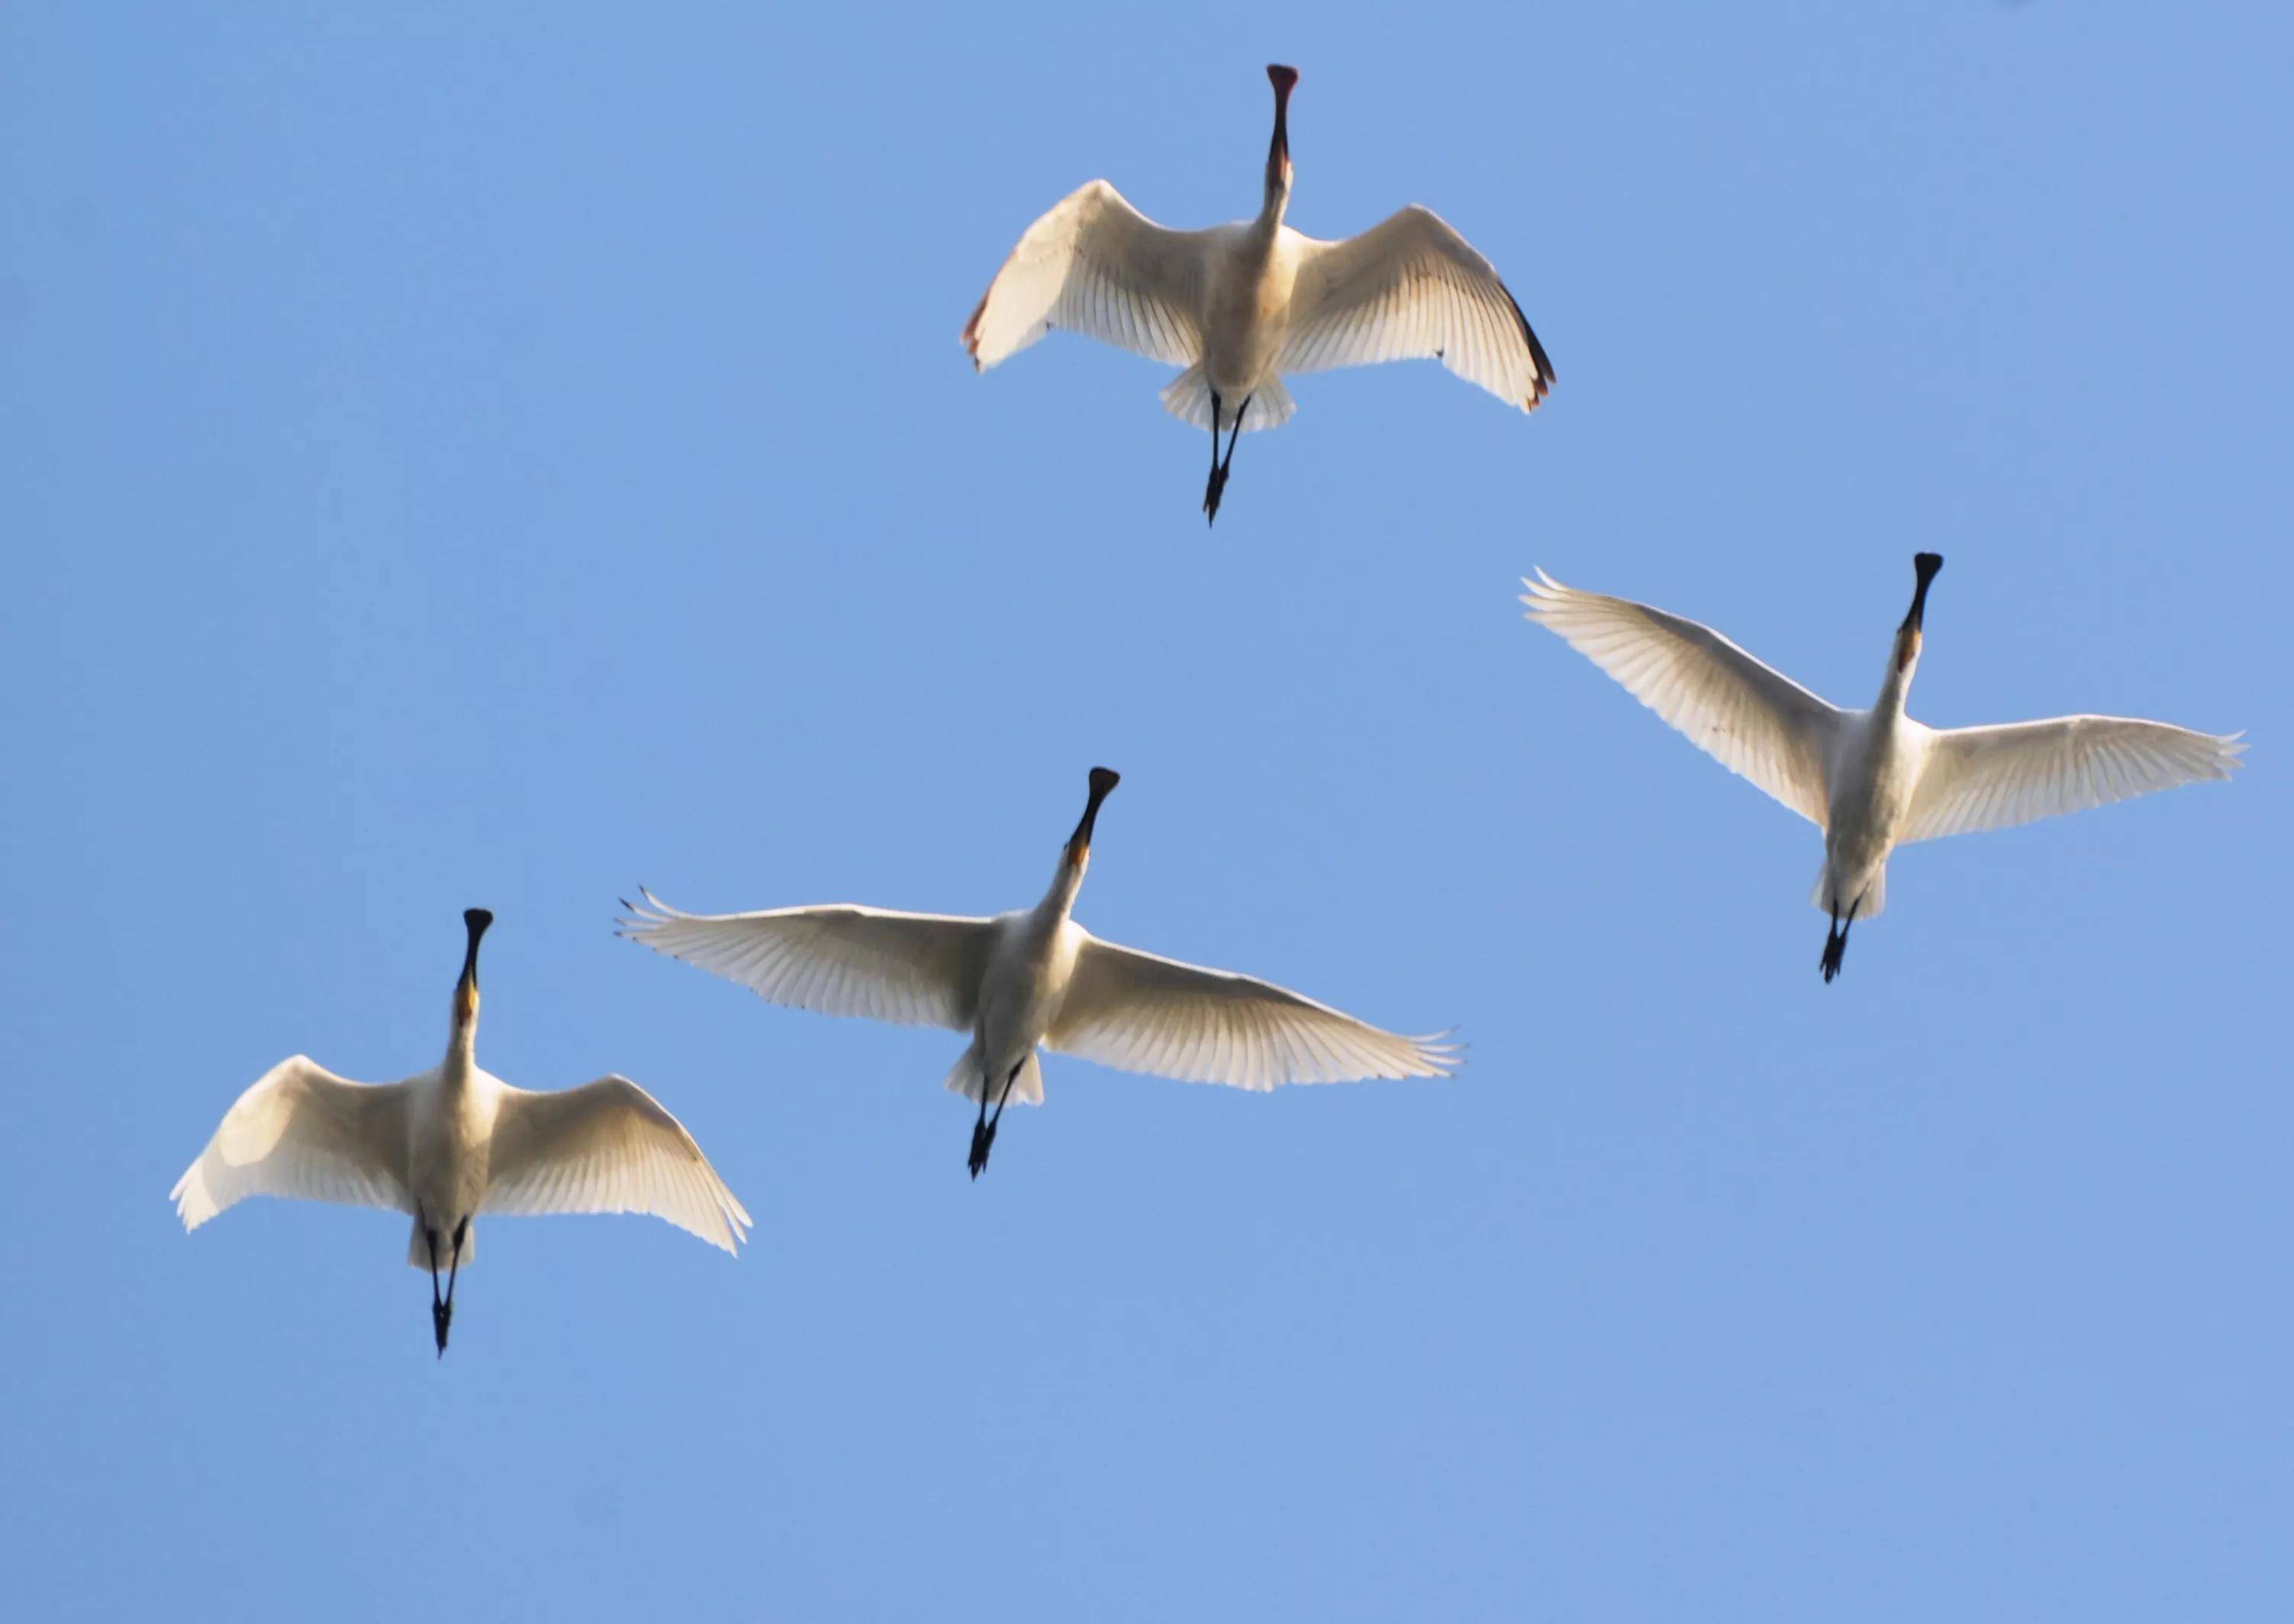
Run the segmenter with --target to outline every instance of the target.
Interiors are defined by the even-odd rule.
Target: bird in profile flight
[[[1363,233],[1337,242],[1310,239],[1282,223],[1293,186],[1286,111],[1297,69],[1276,64],[1266,69],[1276,102],[1260,212],[1255,219],[1196,231],[1172,231],[1144,217],[1105,179],[1086,183],[1030,226],[987,289],[961,337],[981,372],[1036,342],[1049,328],[1069,329],[1185,369],[1162,391],[1164,406],[1188,424],[1210,430],[1212,464],[1201,509],[1215,523],[1240,432],[1280,426],[1295,410],[1283,376],[1394,360],[1428,358],[1527,412],[1547,395],[1554,373],[1536,337],[1495,269],[1438,215],[1413,203]],[[1224,462],[1218,443],[1223,426],[1230,430]]]
[[[1825,831],[1826,856],[1812,899],[1831,919],[1819,970],[1828,984],[1841,970],[1850,926],[1883,912],[1889,854],[1900,844],[2027,823],[2197,781],[2229,778],[2244,747],[2236,735],[2217,736],[2155,721],[2086,715],[1983,727],[1934,730],[1906,716],[1906,698],[1921,654],[1924,608],[1941,556],[1918,553],[1912,605],[1896,632],[1878,697],[1868,711],[1839,709],[1769,668],[1710,628],[1643,604],[1567,589],[1543,573],[1525,581],[1527,616],[1562,637],[1701,749]]]
[[[1070,917],[1089,861],[1095,820],[1119,775],[1094,767],[1083,816],[1062,848],[1049,889],[1035,907],[988,918],[908,914],[840,904],[722,915],[686,914],[643,891],[647,906],[629,905],[621,933],[654,949],[748,987],[770,1003],[830,1014],[969,1031],[972,1042],[945,1079],[945,1087],[979,1103],[967,1164],[975,1180],[986,1165],[1005,1103],[1043,1101],[1037,1045],[1134,1072],[1265,1092],[1279,1084],[1447,1075],[1456,1062],[1454,1047],[1434,1037],[1398,1036],[1264,980],[1169,960],[1098,939]]]
[[[412,1215],[409,1263],[431,1273],[433,1330],[440,1358],[447,1346],[459,1265],[475,1259],[476,1214],[651,1213],[732,1254],[752,1222],[685,1129],[642,1088],[616,1075],[562,1092],[532,1092],[506,1084],[475,1062],[479,942],[493,916],[473,908],[466,912],[467,952],[454,992],[449,1046],[440,1066],[396,1084],[372,1085],[346,1081],[298,1054],[276,1065],[238,1100],[207,1147],[170,1192],[187,1231],[250,1195],[289,1197],[383,1208]]]

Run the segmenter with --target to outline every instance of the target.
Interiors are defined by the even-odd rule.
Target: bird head
[[[1270,197],[1279,194],[1286,199],[1291,188],[1293,174],[1287,137],[1287,108],[1289,98],[1300,76],[1293,67],[1270,63],[1266,70],[1274,93],[1275,103],[1274,123],[1266,166],[1266,188]]]
[[[1915,556],[1916,589],[1909,609],[1897,633],[1893,670],[1907,677],[1921,652],[1924,606],[1931,583],[1942,566],[1941,556],[1924,551]]]
[[[1090,771],[1087,804],[1079,821],[1063,849],[1063,873],[1073,882],[1079,881],[1087,866],[1095,820],[1104,798],[1119,784],[1119,775],[1106,767],[1095,767]]]
[[[481,938],[494,917],[489,911],[480,908],[465,909],[464,917],[467,932],[466,956],[455,991],[454,1026],[458,1035],[475,1027],[479,1005],[477,961]]]

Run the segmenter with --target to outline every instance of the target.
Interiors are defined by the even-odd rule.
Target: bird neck
[[[1062,849],[1061,859],[1050,886],[1037,907],[1038,915],[1055,921],[1066,919],[1072,910],[1088,866],[1088,848],[1078,852],[1071,845]]]
[[[1265,177],[1261,210],[1254,224],[1257,232],[1271,240],[1282,223],[1292,191],[1292,179],[1290,166],[1287,159],[1278,162],[1270,158]]]
[[[1898,632],[1874,712],[1899,719],[1905,714],[1908,694],[1920,659],[1922,634],[1916,628],[1906,628]]]
[[[475,1067],[475,1038],[477,1021],[478,1002],[475,987],[466,985],[458,987],[444,1069],[449,1080],[459,1079]]]

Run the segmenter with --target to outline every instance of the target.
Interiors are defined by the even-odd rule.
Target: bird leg
[[[1227,470],[1222,467],[1219,448],[1219,439],[1222,402],[1216,390],[1210,393],[1212,409],[1211,438],[1211,466],[1203,506],[1208,524],[1214,524],[1227,477]]]
[[[447,1341],[451,1310],[441,1295],[436,1254],[438,1247],[438,1233],[425,1222],[424,1229],[434,1291],[433,1311],[434,1333],[438,1357],[442,1358]]]
[[[988,1133],[988,1092],[983,1074],[978,1116],[973,1131],[969,1158],[972,1176],[975,1181],[987,1161],[986,1143]]]
[[[986,1167],[1002,1112],[1017,1076],[1026,1063],[1024,1057],[1012,1068],[999,1094],[993,1117],[988,1115],[986,1092],[983,1088],[980,1104],[980,1119],[975,1127],[968,1164],[972,1178],[975,1180]]]
[[[434,1332],[438,1357],[442,1359],[447,1344],[452,1312],[455,1282],[458,1276],[460,1255],[465,1243],[469,1220],[467,1214],[457,1225],[453,1232],[448,1272],[443,1299],[439,1295],[436,1263],[437,1231],[426,1226],[425,1231],[429,1249],[434,1287]]]
[[[1823,980],[1828,985],[1842,970],[1848,931],[1861,901],[1860,896],[1851,905],[1844,920],[1834,908],[1820,966]]]
[[[1218,413],[1216,394],[1214,400],[1213,451],[1214,459],[1210,487],[1206,498],[1206,510],[1209,522],[1214,523],[1220,499],[1231,473],[1232,455],[1252,397],[1246,396],[1235,415],[1229,438],[1224,465],[1219,460],[1217,441],[1217,422]]]

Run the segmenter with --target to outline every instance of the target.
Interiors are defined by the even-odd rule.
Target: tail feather
[[[944,1088],[977,1103],[984,1098],[992,1108],[1002,1092],[1003,1077],[997,1077],[994,1089],[988,1088],[976,1043],[962,1055],[944,1080]],[[1008,1102],[1040,1105],[1043,1101],[1043,1086],[1038,1054],[1031,1049],[1021,1064],[1021,1069],[1012,1084]]]
[[[1181,372],[1160,394],[1165,409],[1193,427],[1208,431],[1211,426],[1210,390],[1200,362]],[[1279,427],[1295,413],[1296,404],[1279,378],[1270,376],[1252,394],[1242,425],[1243,432]],[[1242,402],[1222,400],[1221,432],[1232,431],[1233,413]]]
[[[407,1261],[411,1267],[427,1273],[431,1267],[431,1258],[424,1226],[419,1218],[412,1224]],[[460,1256],[460,1267],[467,1270],[474,1262],[477,1246],[477,1230],[474,1219],[465,1230]],[[451,1235],[441,1235],[436,1267],[443,1276],[452,1264]]]
[[[1812,904],[1819,912],[1836,913],[1843,920],[1847,919],[1852,904],[1855,922],[1861,922],[1875,918],[1883,911],[1886,898],[1886,868],[1883,863],[1871,876],[1860,897],[1843,894],[1834,904],[1833,877],[1828,861],[1819,871],[1810,898]]]

